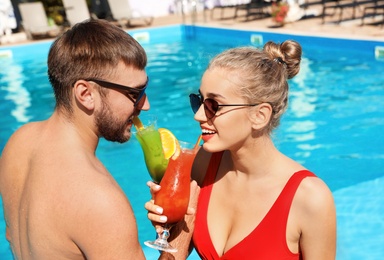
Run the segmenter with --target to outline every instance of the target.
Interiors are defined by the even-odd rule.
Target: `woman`
[[[301,57],[301,47],[297,42],[288,40],[280,44],[268,42],[262,50],[250,47],[245,47],[230,49],[218,55],[212,60],[203,76],[199,93],[190,95],[191,105],[195,115],[195,119],[201,126],[204,143],[195,160],[192,177],[201,188],[195,219],[183,232],[170,232],[179,236],[173,241],[186,240],[191,236],[186,230],[193,230],[194,223],[193,244],[202,259],[334,259],[336,248],[336,224],[335,209],[332,195],[325,183],[298,163],[278,151],[271,138],[271,133],[279,124],[280,119],[287,107],[288,95],[288,80],[299,73]],[[154,214],[162,209],[150,202],[145,205],[151,213],[147,216],[154,222],[164,222],[164,216]],[[179,242],[176,246],[180,251],[176,259],[185,259],[187,255]],[[153,193],[160,188],[156,185],[150,184]]]

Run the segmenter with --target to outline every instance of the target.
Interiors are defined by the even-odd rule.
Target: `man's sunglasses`
[[[149,79],[147,76],[147,80],[144,86],[140,88],[134,88],[127,86],[117,84],[102,80],[96,79],[87,79],[87,81],[92,81],[99,85],[100,86],[106,88],[122,90],[126,92],[126,96],[133,102],[135,107],[136,107],[145,95],[145,91],[148,85]]]
[[[204,101],[201,95],[195,94],[191,94],[189,95],[191,107],[194,113],[196,113],[199,109],[202,104],[204,104],[204,108],[205,114],[208,120],[212,119],[216,114],[220,106],[256,106],[260,104],[261,103],[253,104],[220,104],[215,100],[210,98],[206,98]]]

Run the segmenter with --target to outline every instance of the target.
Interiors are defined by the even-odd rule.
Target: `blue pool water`
[[[338,225],[337,259],[380,259],[384,254],[384,178],[384,139],[381,135],[384,131],[384,61],[375,55],[375,46],[384,46],[384,42],[313,37],[262,32],[240,31],[198,27],[171,26],[146,30],[128,31],[140,41],[148,53],[149,63],[147,70],[150,80],[148,94],[151,104],[151,111],[142,115],[143,120],[150,115],[158,116],[158,126],[169,128],[179,139],[194,142],[200,131],[189,106],[188,94],[198,89],[201,76],[210,58],[226,48],[243,45],[261,45],[270,40],[282,42],[287,39],[295,39],[303,45],[303,59],[300,74],[290,82],[290,101],[289,108],[274,136],[275,143],[284,153],[298,161],[313,171],[329,185],[335,197]],[[51,41],[0,48],[0,152],[14,130],[27,122],[46,119],[51,114],[54,104],[54,99],[46,74],[46,57]],[[140,242],[154,237],[153,229],[147,218],[143,206],[150,196],[145,183],[149,179],[138,142],[134,139],[125,144],[116,144],[101,140],[97,154],[125,191],[132,204],[138,223]],[[0,259],[7,260],[12,258],[5,236],[4,220],[0,216]],[[157,252],[142,246],[148,259],[157,259]],[[189,259],[198,259],[195,253]]]

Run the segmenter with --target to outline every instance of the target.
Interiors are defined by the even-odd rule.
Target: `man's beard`
[[[127,142],[130,138],[130,134],[127,134],[127,125],[128,121],[120,121],[115,117],[111,111],[109,106],[103,101],[102,103],[101,111],[96,111],[95,116],[95,122],[99,132],[99,136],[104,138],[109,141],[122,143]]]

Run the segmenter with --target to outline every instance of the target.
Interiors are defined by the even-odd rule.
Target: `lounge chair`
[[[128,0],[108,0],[108,3],[114,20],[116,20],[120,26],[125,27],[130,27],[134,26],[133,22],[136,21],[134,25],[137,25],[136,22],[139,21],[140,25],[148,26],[149,25],[153,22],[153,18],[152,16],[148,16],[142,15],[139,11],[131,9],[130,1]]]
[[[383,27],[384,25],[384,0],[374,0],[372,4],[370,5],[365,6],[363,12],[361,23],[361,25],[365,25],[365,18],[370,17],[372,18],[370,19],[376,20],[377,16],[380,15],[383,17],[381,21],[377,22],[382,25],[380,26]]]
[[[70,26],[72,26],[76,24],[85,20],[89,20],[91,17],[87,4],[85,0],[62,0],[68,22],[69,22]]]
[[[238,13],[241,9],[246,11],[245,18],[246,21],[249,21],[251,17],[264,18],[269,16],[268,11],[267,9],[270,8],[271,4],[270,2],[267,2],[263,0],[251,0],[250,2],[245,4],[237,5],[235,9],[234,19],[235,19],[239,16]]]
[[[57,37],[61,32],[61,27],[54,24],[50,24],[47,17],[42,2],[32,2],[30,3],[21,3],[18,5],[22,20],[22,25],[26,34],[29,39],[44,38]]]
[[[319,6],[324,4],[324,1],[322,0],[304,0],[303,2],[299,2],[300,7],[304,9],[305,10],[311,7],[312,6]]]
[[[16,20],[14,15],[14,11],[12,5],[10,1],[6,1],[5,4],[3,0],[3,4],[0,4],[0,44],[4,42],[10,41],[12,32],[12,29],[14,29],[17,27]]]
[[[214,1],[214,5],[211,9],[211,19],[214,19],[214,14],[215,10],[220,10],[220,20],[227,19],[231,19],[233,18],[232,14],[231,16],[226,16],[225,18],[224,14],[226,9],[234,9],[235,11],[236,6],[246,4],[250,2],[252,0],[244,0],[240,1],[234,0],[217,0],[219,1]]]
[[[341,23],[343,19],[343,13],[344,9],[350,9],[352,10],[352,14],[349,19],[353,19],[352,20],[357,18],[356,15],[357,11],[355,10],[364,8],[364,6],[368,4],[368,5],[373,4],[371,3],[378,0],[352,0],[354,1],[348,0],[338,0],[332,1],[336,3],[333,3],[327,6],[327,2],[332,2],[330,1],[324,0],[322,18],[322,22],[324,25],[325,21],[325,17],[328,15],[325,10],[332,9],[333,11],[334,12],[330,15],[334,15],[337,9],[339,10],[339,18],[337,22],[337,25]]]

